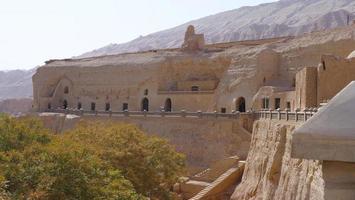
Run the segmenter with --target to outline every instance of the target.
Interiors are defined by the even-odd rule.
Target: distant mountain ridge
[[[305,33],[320,30],[325,30],[347,25],[351,20],[355,20],[355,0],[281,0],[277,2],[263,4],[256,6],[250,6],[224,12],[188,22],[182,25],[166,30],[158,32],[142,37],[140,37],[127,43],[119,44],[112,44],[93,51],[82,54],[79,58],[114,54],[149,50],[154,49],[173,48],[178,47],[182,44],[184,33],[188,25],[195,25],[197,32],[204,33],[207,43],[213,43],[257,39],[269,38],[285,36],[296,36]]]
[[[0,100],[6,99],[27,98],[32,98],[32,76],[35,72],[37,68],[32,68],[34,69],[26,70],[16,70],[4,71],[0,71]]]

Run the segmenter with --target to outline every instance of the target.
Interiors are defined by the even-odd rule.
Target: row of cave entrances
[[[245,99],[244,97],[240,97],[236,102],[236,111],[242,112],[246,112],[246,104]],[[149,111],[149,102],[148,98],[143,98],[142,102],[141,103],[141,111]],[[170,98],[169,98],[165,100],[164,111],[167,112],[171,112],[172,110],[172,102]]]
[[[149,102],[148,98],[144,98],[141,103],[141,111],[149,111]],[[168,98],[167,100],[166,98],[164,109],[167,112],[171,112],[172,110],[172,102],[170,98]],[[68,104],[67,100],[64,100],[63,103],[62,107],[63,109],[67,109],[68,108]],[[91,106],[91,110],[95,110],[95,104],[92,104]],[[110,104],[106,104],[106,111],[107,110],[111,109],[109,108],[111,107],[107,107]],[[51,109],[51,107],[49,104],[48,109]],[[81,108],[81,104],[80,102],[80,106],[79,110]]]
[[[141,103],[141,111],[149,111],[149,102],[148,98],[143,98],[142,102]],[[164,111],[167,112],[171,112],[172,110],[172,102],[170,98],[169,98],[167,99],[166,100],[164,106]]]
[[[240,112],[245,112],[246,110],[246,106],[245,99],[244,97],[240,97],[236,102],[236,110]],[[141,103],[141,111],[149,111],[149,99],[144,97]],[[170,98],[167,98],[164,105],[164,111],[167,112],[171,112],[172,110],[172,102]],[[66,109],[68,108],[68,104],[67,100],[64,100],[63,103],[63,108]],[[95,108],[91,108],[94,109],[95,111]],[[81,103],[80,106],[81,108]]]

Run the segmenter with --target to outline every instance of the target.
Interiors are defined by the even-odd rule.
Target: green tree
[[[136,193],[131,182],[126,179],[119,170],[112,167],[111,164],[103,160],[95,154],[92,153],[91,149],[80,143],[76,143],[63,137],[51,135],[41,125],[37,120],[30,118],[17,119],[5,116],[0,117],[0,136],[1,140],[0,149],[0,198],[5,199],[9,197],[13,199],[112,199],[127,200],[142,199],[144,198]]]
[[[10,199],[9,195],[6,190],[6,182],[4,177],[2,176],[0,176],[0,200],[8,200]]]
[[[46,147],[36,145],[28,148],[22,153],[14,152],[10,152],[7,156],[6,167],[3,167],[2,173],[9,182],[7,189],[15,199],[139,199],[135,192],[131,183],[123,177],[119,171],[115,170],[95,155],[91,154],[85,148],[66,142],[61,141]]]
[[[13,150],[17,150],[22,151],[26,147],[34,143],[38,143],[45,144],[50,142],[50,138],[49,131],[43,128],[42,123],[37,119],[29,117],[22,118],[18,119],[5,115],[0,115],[0,152],[5,152]]]
[[[111,122],[82,122],[78,127],[73,130],[63,135],[70,140],[91,147],[93,152],[99,155],[99,157],[108,162],[116,169],[119,169],[128,180],[132,182],[137,192],[151,198],[162,199],[170,199],[171,195],[170,190],[179,177],[184,174],[185,164],[185,157],[181,154],[177,153],[171,145],[165,140],[155,137],[146,135],[136,127],[132,125],[123,124],[119,124]]]

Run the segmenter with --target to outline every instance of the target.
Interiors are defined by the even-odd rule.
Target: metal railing
[[[171,117],[194,118],[214,118],[233,119],[237,119],[241,116],[254,116],[255,113],[251,112],[240,113],[240,112],[229,113],[209,112],[205,112],[199,111],[195,112],[191,112],[183,110],[178,112],[176,111],[171,112],[163,111],[98,111],[100,110],[92,111],[72,109],[52,109],[50,110],[46,110],[46,112],[69,114],[81,116],[95,116],[118,117]]]
[[[318,110],[319,109],[316,108],[312,109],[306,109],[302,111],[299,111],[297,110],[293,112],[291,112],[287,110],[283,111],[279,110],[271,111],[273,110],[264,110],[256,112],[257,118],[262,119],[278,120],[293,121],[306,121],[312,117]]]
[[[92,111],[73,109],[55,109],[47,110],[46,112],[69,114],[84,116],[90,116],[113,117],[171,117],[194,118],[211,118],[234,119],[238,119],[242,116],[249,117],[253,119],[267,119],[274,120],[297,121],[306,121],[312,117],[318,110],[316,109],[306,109],[302,111],[294,111],[292,112],[287,110],[283,111],[279,110],[263,110],[259,111],[247,112],[220,113],[216,111],[214,112],[204,112],[200,111],[194,112],[190,112],[185,110],[169,112],[163,110],[161,111],[100,111],[96,110]]]

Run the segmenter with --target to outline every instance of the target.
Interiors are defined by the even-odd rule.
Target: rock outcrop
[[[307,199],[322,200],[324,195],[324,184],[322,176],[322,167],[319,161],[296,159],[291,159],[291,144],[292,134],[294,130],[299,124],[263,120],[255,121],[253,134],[250,149],[246,163],[246,165],[241,184],[238,185],[231,199],[236,200],[254,200],[258,199],[269,200],[283,199],[292,200],[305,200]]]
[[[205,44],[204,35],[202,34],[197,34],[196,35],[194,26],[190,25],[187,29],[185,36],[184,42],[182,46],[182,50],[187,51],[194,51],[201,50],[203,49]]]
[[[184,38],[182,37],[188,25],[192,24],[196,27],[197,31],[205,34],[206,43],[212,43],[238,41],[278,37],[282,36],[299,35],[309,32],[330,29],[343,26],[351,23],[351,20],[355,19],[355,1],[351,0],[282,0],[282,1],[258,5],[259,6],[250,6],[220,13],[192,21],[173,28],[148,35],[123,44],[112,44],[96,50],[84,54],[80,57],[87,57],[103,55],[108,55],[127,52],[132,52],[166,48],[175,48],[180,46],[183,42]]]

